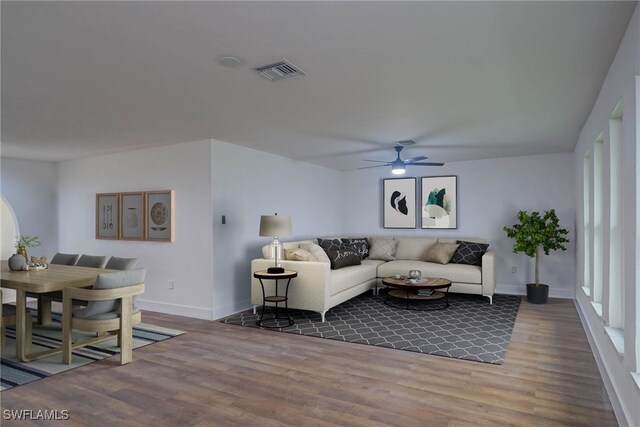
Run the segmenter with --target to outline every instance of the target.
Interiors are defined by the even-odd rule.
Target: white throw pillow
[[[314,259],[311,260],[313,261],[330,263],[329,258],[323,249],[319,245],[315,244],[301,244],[300,249],[307,251],[311,254]]]
[[[371,247],[369,251],[369,255],[368,259],[372,260],[376,260],[391,261],[396,259],[395,255],[398,243],[398,240],[394,238],[371,238]]]
[[[285,259],[293,261],[312,261],[316,259],[309,251],[299,248],[295,249],[285,249]]]

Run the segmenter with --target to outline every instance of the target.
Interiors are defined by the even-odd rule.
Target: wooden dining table
[[[48,270],[12,271],[8,268],[8,262],[4,259],[0,264],[0,287],[16,290],[16,357],[25,363],[62,352],[61,347],[35,353],[27,354],[33,336],[27,336],[26,317],[27,292],[41,294],[56,291],[62,291],[66,288],[73,287],[88,287],[94,284],[99,273],[112,272],[117,270],[49,264]]]

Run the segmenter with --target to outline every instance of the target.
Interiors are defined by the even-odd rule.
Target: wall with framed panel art
[[[173,202],[174,194],[173,190],[162,190],[145,192],[101,193],[96,194],[96,216],[95,239],[101,239],[170,242],[174,241],[174,215]]]

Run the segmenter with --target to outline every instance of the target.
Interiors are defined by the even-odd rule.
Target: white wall
[[[210,319],[212,314],[212,259],[211,180],[211,141],[200,141],[90,158],[60,162],[59,173],[59,251],[77,253],[138,258],[138,266],[147,268],[146,293],[138,300],[141,308],[170,313]],[[106,192],[148,191],[171,189],[175,191],[175,242],[169,243],[95,239],[95,194]],[[174,290],[169,290],[168,280],[174,280]]]
[[[512,254],[513,241],[507,237],[501,227],[516,224],[518,210],[537,211],[555,209],[560,219],[560,225],[570,231],[567,252],[554,252],[541,260],[541,281],[550,285],[551,296],[572,297],[574,280],[574,212],[573,155],[568,153],[457,162],[451,162],[442,167],[408,167],[406,176],[418,177],[418,203],[420,203],[420,176],[456,175],[458,179],[458,228],[454,230],[420,229],[420,217],[417,222],[419,228],[412,230],[383,229],[381,201],[382,195],[382,179],[392,177],[387,167],[345,173],[345,203],[350,213],[347,217],[346,228],[351,235],[397,235],[455,237],[484,237],[497,253],[496,263],[498,292],[520,294],[525,292],[525,283],[534,281],[534,261],[523,254]],[[517,268],[517,274],[512,274],[512,265]]]
[[[16,159],[1,157],[1,192],[13,209],[17,218],[21,235],[37,235],[42,243],[39,247],[28,249],[29,256],[46,256],[50,259],[57,252],[58,242],[58,192],[57,188],[58,168],[57,163],[52,162]]]
[[[277,213],[292,216],[293,236],[281,237],[280,241],[290,241],[341,234],[345,217],[351,216],[351,209],[342,205],[342,174],[333,170],[232,144],[214,141],[211,152],[212,172],[214,276],[213,285],[214,318],[221,317],[250,306],[250,261],[261,256],[261,247],[272,239],[258,236],[260,216]],[[226,215],[226,226],[221,223],[221,215]]]
[[[583,160],[586,153],[593,153],[593,144],[600,133],[604,133],[606,151],[609,137],[609,120],[616,104],[622,99],[623,105],[623,122],[621,151],[622,167],[622,211],[623,260],[622,279],[625,297],[625,316],[624,323],[625,351],[620,357],[604,329],[603,319],[596,313],[588,297],[581,288],[583,280],[584,241],[580,238],[576,253],[576,300],[597,360],[620,424],[640,426],[640,384],[635,384],[631,373],[640,370],[638,331],[640,298],[638,284],[640,279],[638,229],[638,168],[640,164],[638,149],[638,108],[640,88],[640,80],[637,76],[640,69],[640,13],[637,7],[588,119],[582,129],[574,154],[575,179],[577,184],[575,189],[577,234],[583,237]],[[605,214],[604,243],[609,241],[608,225]],[[605,164],[604,175],[609,176],[608,160]],[[605,208],[608,202],[608,196],[605,191]]]

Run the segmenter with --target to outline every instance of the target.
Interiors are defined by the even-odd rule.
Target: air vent
[[[263,66],[258,67],[254,69],[260,74],[260,75],[269,80],[272,81],[280,80],[305,74],[302,70],[289,62],[284,60],[278,62]]]

